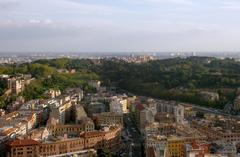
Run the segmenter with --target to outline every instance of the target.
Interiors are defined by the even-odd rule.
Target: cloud
[[[225,49],[230,48],[234,49],[238,46],[232,42],[231,47],[227,44],[227,41],[232,39],[225,35],[214,30],[208,30],[204,28],[189,29],[169,32],[164,30],[158,31],[160,30],[131,30],[127,29],[123,30],[115,27],[109,27],[105,28],[103,27],[93,28],[84,26],[60,28],[53,25],[34,25],[30,26],[26,25],[27,26],[15,27],[16,26],[8,27],[0,27],[0,41],[1,50],[12,51],[16,50],[21,51],[81,51],[132,51],[175,51],[202,50],[200,51],[214,50],[214,48]],[[215,47],[218,45],[223,45],[221,46]],[[14,47],[9,45],[15,45]]]
[[[20,5],[20,2],[17,0],[0,0],[0,10],[7,10],[12,9]]]
[[[77,1],[61,0],[42,0],[38,1],[30,0],[9,0],[14,2],[20,4],[11,11],[7,9],[3,10],[0,9],[0,25],[7,21],[7,20],[11,20],[19,24],[26,23],[26,20],[30,24],[50,24],[56,21],[61,23],[65,23],[71,25],[76,25],[84,23],[86,24],[93,25],[97,23],[105,24],[108,23],[108,24],[113,23],[112,21],[120,17],[121,18],[124,16],[128,17],[130,16],[137,15],[135,11],[128,9],[122,7],[110,6],[103,4],[94,4],[84,3],[80,1],[76,2]],[[5,0],[0,0],[0,2],[3,1],[6,3],[11,4]]]
[[[240,1],[234,0],[223,0],[220,5],[220,8],[230,10],[240,10]]]
[[[218,8],[221,7],[230,8],[235,6],[240,6],[238,2],[233,0],[210,0],[204,0],[197,2],[193,0],[121,0],[116,2],[92,0],[88,1],[76,0],[0,0],[0,7],[13,9],[0,9],[0,51],[7,50],[32,51],[30,50],[80,51],[119,51],[123,50],[127,51],[142,50],[187,50],[194,49],[204,50],[217,48],[222,49],[236,49],[240,46],[236,44],[240,39],[240,31],[238,30],[240,22],[236,22],[240,14],[233,12],[224,12]],[[232,30],[227,35],[226,30]],[[234,38],[229,35],[235,36]]]
[[[131,1],[141,4],[164,4],[179,5],[193,5],[194,3],[194,1],[192,0],[128,0]]]
[[[35,22],[34,20],[34,24],[28,25],[30,24],[19,25],[21,26],[12,25],[4,26],[0,26],[0,32],[1,36],[0,37],[0,41],[4,41],[8,40],[17,41],[24,40],[29,42],[30,44],[32,40],[38,40],[42,42],[46,39],[55,39],[56,41],[60,40],[60,41],[64,38],[74,38],[79,36],[86,37],[88,33],[93,32],[94,32],[91,28],[83,26],[73,27],[56,27],[56,25],[40,25],[37,23],[42,21],[37,21]],[[2,47],[3,45],[0,44]]]
[[[50,19],[45,19],[41,20],[37,19],[30,19],[29,22],[31,24],[47,24],[45,25],[49,24],[53,24],[53,21]]]
[[[38,24],[42,21],[35,19],[30,19],[29,22],[31,24]]]

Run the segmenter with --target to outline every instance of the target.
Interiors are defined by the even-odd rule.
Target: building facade
[[[103,130],[91,132],[86,132],[82,133],[79,137],[75,138],[64,138],[60,140],[52,141],[46,141],[38,142],[34,140],[30,139],[25,139],[19,140],[19,139],[7,142],[6,145],[7,157],[33,157],[44,156],[42,157],[49,156],[60,155],[77,152],[79,151],[93,149],[100,149],[107,150],[112,152],[116,152],[120,148],[120,144],[121,128],[119,127],[115,127],[113,128],[108,128]]]

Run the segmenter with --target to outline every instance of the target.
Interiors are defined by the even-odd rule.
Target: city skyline
[[[122,0],[117,2],[104,0],[97,1],[95,0],[50,0],[34,1],[26,0],[22,1],[18,0],[0,0],[0,47],[0,52],[35,52],[39,51],[56,52],[110,52],[149,51],[153,52],[172,51],[191,51],[204,52],[215,51],[238,52],[240,49],[238,42],[240,38],[240,32],[238,29],[240,23],[238,19],[240,12],[240,2],[236,0],[223,0],[220,2],[216,0],[207,1],[179,0]]]

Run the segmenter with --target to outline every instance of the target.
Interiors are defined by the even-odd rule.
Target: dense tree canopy
[[[88,90],[87,81],[91,79],[101,79],[105,85],[109,85],[112,83],[118,84],[120,88],[125,89],[138,94],[156,97],[166,99],[194,103],[207,106],[222,108],[227,101],[232,101],[235,95],[235,91],[237,87],[240,87],[240,63],[235,61],[232,59],[226,59],[222,60],[214,58],[204,57],[191,57],[189,58],[177,58],[151,61],[146,63],[139,64],[129,63],[123,61],[76,59],[63,58],[50,60],[39,60],[32,63],[28,63],[19,65],[10,65],[0,66],[0,73],[4,74],[29,73],[33,75],[36,79],[30,85],[22,94],[28,99],[39,98],[48,88],[55,88],[63,90],[69,87],[82,86]],[[216,92],[220,95],[220,100],[216,101],[205,101],[199,96],[199,92],[204,90]],[[75,69],[77,72],[73,74],[69,73],[59,73],[57,69]]]

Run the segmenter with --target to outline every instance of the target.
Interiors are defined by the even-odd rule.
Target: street
[[[129,113],[124,115],[124,127],[122,131],[122,147],[120,151],[118,152],[119,156],[121,156],[126,157],[124,156],[131,157],[141,157],[143,154],[143,140],[139,131],[138,130],[133,116],[132,113]]]
[[[140,133],[137,128],[132,114],[130,113],[124,115],[124,130],[126,133],[126,144],[128,148],[128,155],[134,157],[141,157],[142,155],[142,149],[143,141]]]

